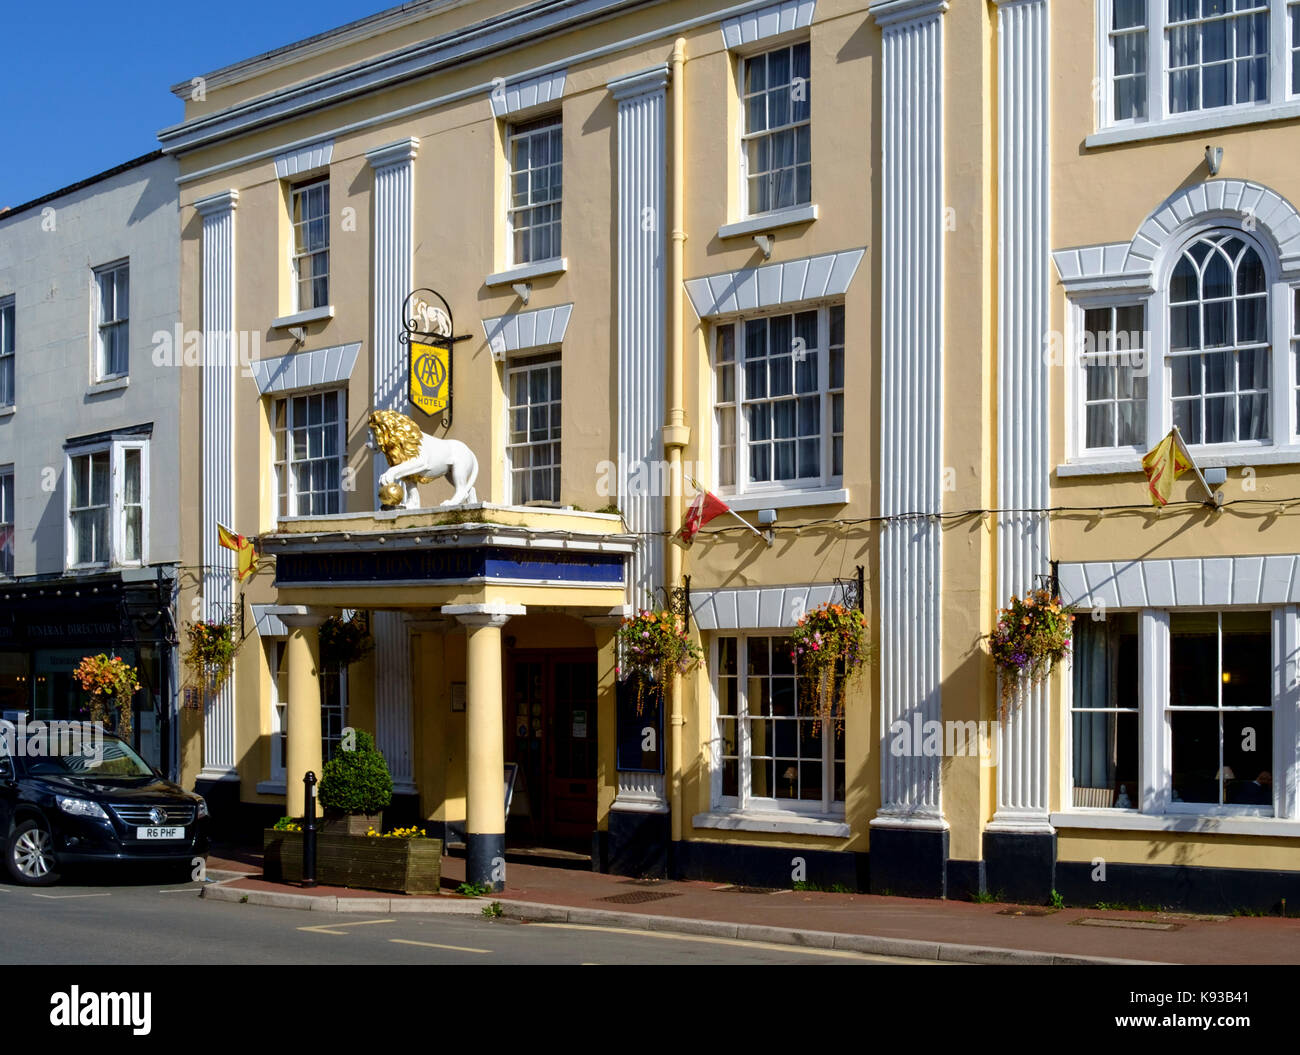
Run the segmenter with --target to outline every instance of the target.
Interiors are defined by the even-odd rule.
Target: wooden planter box
[[[439,892],[442,840],[429,838],[402,839],[349,835],[345,833],[317,831],[316,881],[320,884],[406,893],[435,894]],[[300,882],[302,878],[302,832],[264,829],[264,875],[269,881]]]

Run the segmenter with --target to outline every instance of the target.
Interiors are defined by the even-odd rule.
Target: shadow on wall
[[[60,472],[54,490],[47,492],[42,488],[41,493],[45,495],[45,503],[35,529],[33,540],[35,563],[33,571],[37,574],[57,574],[63,572],[65,561],[65,542],[64,519],[65,511],[63,487],[66,482],[62,478],[65,474]]]
[[[164,166],[153,172],[141,190],[140,196],[134,206],[127,220],[128,227],[144,221],[159,209],[169,205],[175,210],[177,206],[175,178],[168,167]]]

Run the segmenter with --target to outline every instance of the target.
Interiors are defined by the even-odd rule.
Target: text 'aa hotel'
[[[159,136],[180,169],[180,326],[206,335],[208,363],[182,382],[181,554],[207,571],[178,609],[245,620],[233,678],[200,709],[183,711],[182,777],[248,830],[303,805],[302,775],[333,751],[344,726],[373,731],[398,785],[392,812],[464,844],[473,880],[513,846],[577,847],[601,870],[920,895],[1239,906],[1300,899],[1297,689],[1300,517],[1300,4],[1278,0],[542,0],[428,1],[405,5],[175,86],[186,116]],[[830,603],[864,612],[869,637],[839,717],[810,709],[790,648],[800,619]],[[989,645],[1003,612],[1040,589],[1076,610],[1069,652],[1046,678],[1000,678]],[[683,617],[702,657],[637,693],[619,626],[645,608]],[[328,615],[367,613],[375,651],[343,670],[318,663],[317,628]],[[216,524],[258,539],[258,573],[238,582]],[[672,540],[688,517],[705,522],[688,546]],[[501,775],[517,765],[508,825]]]

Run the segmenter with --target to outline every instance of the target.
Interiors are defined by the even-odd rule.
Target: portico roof
[[[637,536],[627,533],[620,516],[573,510],[476,504],[449,510],[386,511],[282,520],[276,533],[263,537],[263,553],[276,558],[275,581],[282,603],[335,604],[354,607],[406,607],[501,602],[608,611],[624,604],[626,556],[636,550]]]

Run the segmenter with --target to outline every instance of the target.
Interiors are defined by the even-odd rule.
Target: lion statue
[[[441,476],[451,484],[454,490],[452,498],[440,504],[445,507],[477,502],[475,484],[478,472],[478,462],[472,451],[462,441],[438,438],[423,433],[413,418],[395,411],[379,410],[370,415],[368,425],[372,435],[372,447],[384,453],[390,467],[380,475],[378,481],[380,500],[385,507],[421,508],[417,485],[430,483]]]

